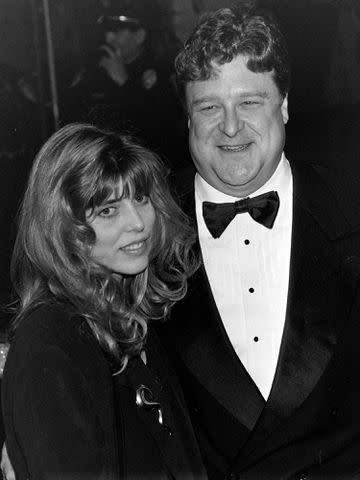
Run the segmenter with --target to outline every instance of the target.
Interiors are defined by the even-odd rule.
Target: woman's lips
[[[127,253],[138,253],[145,249],[147,239],[142,239],[144,240],[139,240],[135,242],[132,242],[122,247],[120,247],[120,250],[124,251]]]

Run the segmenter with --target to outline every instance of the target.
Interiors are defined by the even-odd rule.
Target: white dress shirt
[[[239,199],[225,194],[213,188],[199,174],[195,175],[195,189],[196,211],[200,244],[205,267],[215,301],[228,336],[235,351],[265,399],[269,396],[276,368],[285,319],[287,302],[292,224],[292,175],[289,163],[283,154],[276,170],[267,183],[251,195],[251,197],[274,190],[278,192],[280,200],[279,210],[272,229],[267,228],[253,220],[248,213],[238,214],[218,239],[214,239],[208,231],[202,215],[202,201],[209,201],[219,203],[232,202]]]

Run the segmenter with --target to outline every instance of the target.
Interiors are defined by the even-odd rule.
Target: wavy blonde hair
[[[149,320],[162,319],[166,317],[172,305],[186,294],[187,278],[196,270],[197,262],[191,249],[195,238],[188,219],[173,200],[168,189],[165,170],[157,156],[129,137],[100,129],[92,125],[82,124],[70,124],[57,131],[42,147],[34,162],[19,215],[18,230],[11,266],[12,281],[19,300],[17,312],[13,324],[14,329],[31,310],[42,304],[52,302],[64,302],[71,305],[74,313],[83,315],[102,347],[121,368],[125,368],[129,358],[140,352],[144,344]],[[91,248],[96,239],[94,231],[88,223],[86,212],[103,204],[112,195],[121,180],[124,186],[124,195],[147,195],[155,210],[156,217],[149,266],[144,272],[133,276],[123,276],[95,263],[90,254]]]

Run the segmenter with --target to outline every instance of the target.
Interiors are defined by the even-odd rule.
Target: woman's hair
[[[254,73],[273,72],[274,81],[281,95],[285,97],[290,87],[290,68],[286,43],[277,23],[271,15],[263,10],[244,6],[236,9],[223,8],[214,12],[207,13],[202,16],[197,27],[187,41],[175,60],[176,78],[179,94],[184,102],[186,83],[193,81],[201,81],[208,80],[217,73],[212,62],[222,65],[230,62],[239,55],[245,56],[247,60],[247,68]]]
[[[194,241],[194,234],[188,219],[174,202],[168,190],[165,171],[156,155],[127,136],[103,130],[88,124],[70,124],[57,131],[43,146],[35,159],[19,215],[18,233],[13,254],[11,270],[13,284],[19,299],[17,314],[13,324],[14,329],[28,312],[42,304],[52,302],[64,302],[71,305],[75,314],[80,314],[85,318],[103,349],[124,368],[129,358],[141,350],[145,341],[148,320],[165,318],[172,305],[186,294],[187,278],[196,268],[196,261],[191,247]],[[121,179],[123,186],[123,196],[147,195],[154,208],[156,217],[152,238],[152,248],[148,269],[134,276],[119,275],[96,263],[91,256],[91,249],[96,239],[94,231],[87,220],[88,212],[103,204],[117,189]]]

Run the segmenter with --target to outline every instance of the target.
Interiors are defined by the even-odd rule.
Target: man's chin
[[[244,176],[237,177],[234,175],[224,175],[222,176],[217,176],[216,180],[211,183],[213,187],[219,190],[228,195],[236,197],[244,197],[249,195],[253,192],[262,186],[257,184],[256,178]]]

